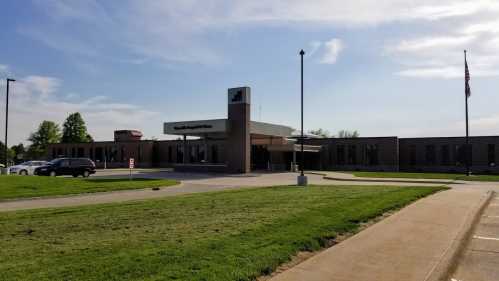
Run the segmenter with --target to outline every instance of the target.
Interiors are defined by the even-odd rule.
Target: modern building
[[[249,87],[228,89],[228,117],[223,119],[171,122],[164,123],[163,130],[165,134],[178,136],[178,140],[141,140],[142,134],[135,130],[123,130],[115,131],[114,141],[70,144],[54,144],[49,146],[47,158],[66,157],[87,157],[93,159],[100,168],[128,167],[128,158],[135,158],[135,167],[170,167],[180,171],[222,172],[227,173],[245,173],[255,170],[271,170],[275,171],[290,170],[296,167],[293,163],[299,162],[301,155],[297,137],[293,135],[293,129],[287,126],[251,121],[251,91]],[[320,138],[309,136],[304,141],[304,159],[306,169],[325,170],[411,171],[460,172],[465,171],[465,137],[414,138],[380,137],[338,138]],[[473,171],[481,173],[499,173],[499,169],[496,164],[499,147],[499,136],[470,137]]]

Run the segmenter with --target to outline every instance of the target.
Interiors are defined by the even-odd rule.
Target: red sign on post
[[[134,158],[130,158],[129,161],[129,169],[133,169],[134,167]]]

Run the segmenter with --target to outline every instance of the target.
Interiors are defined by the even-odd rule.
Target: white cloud
[[[280,24],[362,27],[397,22],[414,22],[420,20],[432,21],[486,13],[499,10],[499,2],[492,0],[470,0],[466,1],[446,0],[358,0],[354,1],[334,0],[277,0],[271,1],[229,0],[198,1],[194,0],[130,0],[108,8],[109,3],[92,0],[87,1],[37,0],[37,7],[44,13],[45,19],[35,25],[20,27],[21,32],[53,48],[79,55],[110,57],[119,61],[141,62],[150,60],[171,63],[189,63],[214,64],[224,62],[223,51],[209,40],[210,34],[230,31],[241,26]],[[117,59],[115,50],[119,48],[123,57]],[[79,31],[78,39],[73,36],[74,29]]]
[[[9,68],[8,65],[2,64],[0,64],[0,74],[4,74],[8,73]]]
[[[474,36],[448,36],[440,37],[437,36],[433,37],[429,37],[421,38],[410,40],[403,40],[394,47],[389,50],[399,52],[415,52],[420,54],[423,52],[429,52],[434,51],[439,48],[455,48],[459,47],[462,50],[465,46],[477,38]]]
[[[457,67],[444,67],[438,68],[415,68],[401,71],[396,74],[407,77],[428,78],[432,78],[436,77],[450,79],[448,78],[453,78],[464,77],[464,69]]]
[[[313,41],[309,43],[310,48],[309,49],[307,52],[308,57],[313,57],[316,53],[321,47],[323,45],[321,41]]]
[[[494,29],[486,30],[487,27],[492,26],[491,22],[468,25],[469,29],[463,28],[462,24],[449,29],[444,35],[434,35],[416,38],[407,39],[403,39],[394,44],[390,44],[385,47],[385,53],[401,64],[404,69],[395,73],[398,75],[410,77],[429,78],[462,78],[464,71],[464,57],[463,50],[468,50],[468,63],[472,77],[499,76],[499,33],[494,33]]]
[[[462,30],[462,33],[467,34],[491,33],[498,33],[499,31],[499,21],[497,20],[494,20],[490,21],[486,21],[472,24],[466,27]]]
[[[421,7],[416,8],[410,13],[410,17],[418,19],[438,20],[453,17],[472,15],[478,13],[482,11],[486,11],[499,10],[499,2],[492,0],[475,0],[471,1],[427,1],[430,2],[434,2]],[[443,2],[449,2],[447,3],[439,4]]]
[[[85,99],[70,93],[71,99],[66,95],[62,94],[60,88],[63,82],[57,78],[32,75],[20,79],[11,86],[11,96],[9,108],[9,129],[9,143],[13,144],[26,141],[30,133],[34,131],[42,120],[51,120],[61,124],[70,113],[80,112],[86,121],[89,132],[97,140],[112,140],[112,132],[116,129],[136,129],[143,130],[146,137],[160,134],[161,122],[159,113],[132,104],[118,103],[105,96],[96,96]],[[5,110],[2,102],[0,111]]]
[[[248,22],[267,22],[271,21],[284,22],[301,22],[334,24],[347,26],[366,25],[373,25],[398,21],[427,20],[437,20],[475,14],[482,11],[499,10],[499,2],[492,0],[470,0],[466,1],[446,0],[381,0],[377,1],[367,0],[348,1],[336,0],[312,0],[308,1],[292,0],[262,1],[246,1],[231,1],[227,18],[228,21],[241,23]],[[219,3],[224,1],[214,1]]]
[[[406,77],[425,78],[441,78],[445,79],[464,78],[464,70],[463,66],[449,66],[447,67],[439,67],[417,68],[413,68],[405,70],[400,71],[395,74]],[[481,68],[472,72],[473,77],[484,77],[499,76],[499,69],[485,69]]]
[[[337,38],[334,38],[324,43],[324,47],[325,49],[324,54],[320,61],[320,63],[327,64],[335,64],[341,51],[344,49],[344,45],[343,41]]]
[[[469,123],[475,133],[475,135],[480,134],[484,134],[491,135],[492,133],[495,134],[499,133],[499,114],[494,114],[492,115],[478,118],[474,119],[471,119]],[[459,124],[463,126],[464,126],[464,122],[463,122]]]

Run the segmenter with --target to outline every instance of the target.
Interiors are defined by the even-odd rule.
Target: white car
[[[47,164],[49,162],[43,161],[28,161],[18,165],[12,166],[9,168],[10,174],[27,175],[33,175],[36,168]]]

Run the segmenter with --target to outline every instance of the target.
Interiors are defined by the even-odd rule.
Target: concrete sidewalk
[[[374,183],[378,182],[389,183],[413,183],[417,184],[421,183],[432,184],[453,184],[466,183],[466,182],[454,180],[444,179],[433,179],[399,178],[384,178],[362,177],[358,177],[352,174],[343,172],[323,171],[310,171],[309,174],[322,175],[324,179],[337,181],[358,182],[367,182]]]
[[[452,280],[473,281],[490,281],[499,280],[499,198],[497,194],[484,210],[462,254],[459,261],[456,265],[456,269],[454,273],[450,275]]]
[[[271,281],[372,281],[389,281],[434,280],[435,276],[445,270],[446,263],[450,263],[449,256],[461,242],[466,231],[470,226],[470,220],[478,213],[479,207],[483,205],[488,195],[484,190],[479,191],[463,188],[441,192],[418,201],[386,219],[374,225],[346,240],[320,253],[288,270],[273,277]]]

